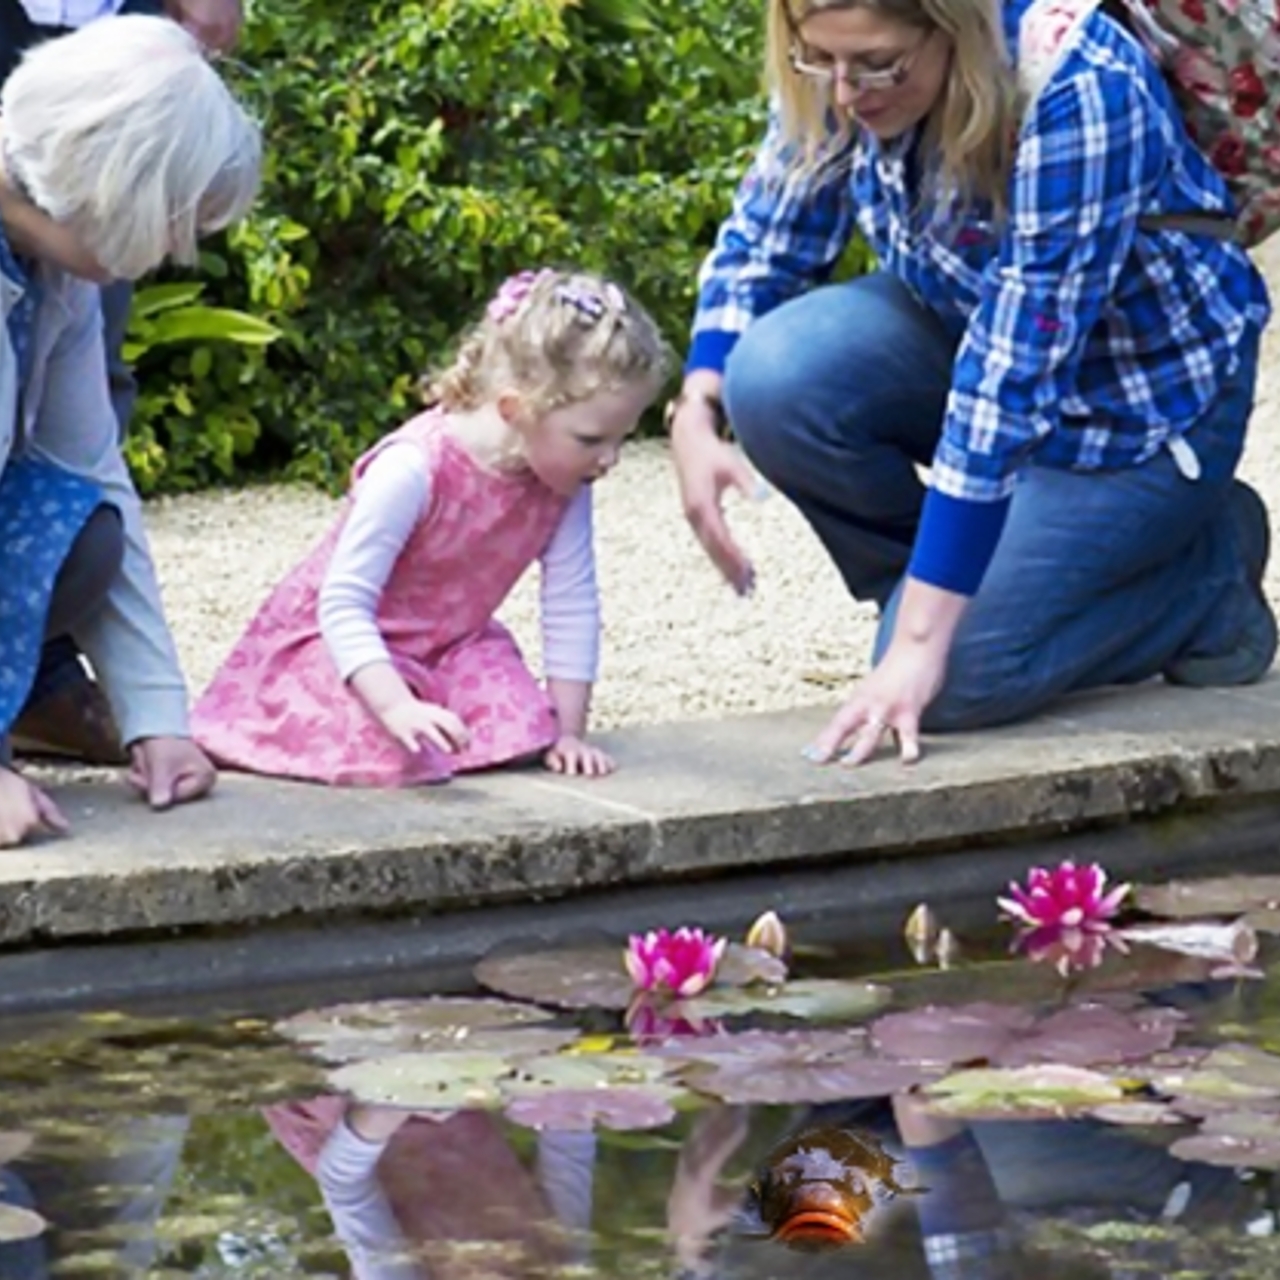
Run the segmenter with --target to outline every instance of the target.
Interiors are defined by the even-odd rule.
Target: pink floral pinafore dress
[[[417,698],[447,706],[467,724],[471,740],[466,750],[452,756],[427,745],[414,755],[392,738],[341,680],[319,630],[319,594],[347,513],[303,562],[274,589],[195,707],[192,735],[219,764],[249,771],[341,785],[401,786],[445,780],[454,773],[507,763],[547,749],[558,736],[555,715],[546,693],[528,669],[511,634],[492,617],[524,571],[545,551],[567,504],[529,472],[503,473],[485,469],[444,428],[443,414],[429,411],[408,423],[358,460],[356,479],[379,450],[393,441],[410,440],[423,449],[432,492],[426,509],[397,560],[378,603],[377,623],[395,665]]]

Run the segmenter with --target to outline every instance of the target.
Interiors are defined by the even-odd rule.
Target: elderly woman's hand
[[[176,804],[196,799],[208,793],[216,782],[216,770],[204,752],[190,738],[156,737],[137,741],[130,746],[131,764],[128,777],[130,783],[154,809],[164,809]]]
[[[242,0],[166,0],[165,9],[170,17],[191,32],[205,49],[217,53],[228,53],[236,43],[243,17]]]
[[[12,770],[0,768],[0,847],[10,847],[21,844],[28,836],[41,832],[64,832],[69,828],[66,820],[51,799],[41,790]]]

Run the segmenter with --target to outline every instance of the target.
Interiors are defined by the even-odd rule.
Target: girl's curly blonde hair
[[[463,336],[451,363],[423,380],[426,399],[448,411],[472,410],[513,390],[540,413],[608,391],[648,382],[656,395],[670,368],[670,351],[652,317],[621,286],[586,272],[545,269],[513,276],[504,283],[487,306],[484,317]]]

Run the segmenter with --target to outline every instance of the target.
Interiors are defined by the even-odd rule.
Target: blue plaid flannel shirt
[[[860,133],[841,163],[804,178],[789,174],[778,154],[773,124],[700,275],[700,294],[687,368],[722,369],[736,339],[754,318],[826,277],[859,229],[884,268],[899,278],[960,337],[951,390],[911,572],[936,585],[972,595],[994,550],[1018,471],[1028,458],[1058,468],[1111,469],[1140,464],[1195,423],[1236,367],[1239,347],[1265,325],[1270,311],[1265,286],[1242,248],[1202,237],[1139,228],[1138,217],[1157,213],[1230,211],[1230,198],[1220,176],[1190,140],[1161,72],[1133,37],[1101,12],[1094,14],[1021,127],[1006,225],[998,231],[982,204],[916,211],[915,134],[884,143]],[[1008,0],[1005,18],[1011,48],[1028,0]]]

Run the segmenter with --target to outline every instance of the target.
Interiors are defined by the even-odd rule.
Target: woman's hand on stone
[[[183,737],[152,737],[138,740],[130,745],[131,763],[127,780],[154,809],[160,810],[201,797],[212,789],[216,781],[216,770],[207,756],[193,740]]]
[[[43,832],[63,833],[68,829],[68,823],[49,796],[13,770],[0,768],[0,847],[11,847],[23,843],[29,836]]]
[[[605,776],[615,771],[616,763],[608,753],[574,735],[562,734],[546,754],[543,761],[550,771],[573,776]]]
[[[818,764],[837,760],[849,766],[863,763],[878,751],[887,733],[896,734],[902,763],[913,764],[920,758],[920,723],[923,713],[940,689],[945,676],[946,650],[909,641],[892,643],[874,670],[862,681],[804,754]]]
[[[732,535],[724,515],[722,501],[725,490],[735,488],[745,497],[751,496],[759,486],[756,476],[740,450],[717,435],[715,415],[706,401],[693,396],[683,403],[671,421],[671,447],[685,516],[706,553],[732,587],[741,595],[749,594],[754,584],[754,570],[747,556]]]

